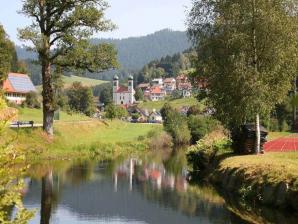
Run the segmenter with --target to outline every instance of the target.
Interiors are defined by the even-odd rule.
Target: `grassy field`
[[[36,123],[42,123],[43,118],[42,111],[41,109],[35,109],[23,108],[19,108],[18,119],[18,120],[23,121],[33,121]],[[90,120],[90,118],[84,115],[80,114],[76,114],[70,115],[65,112],[61,111],[60,114],[60,121],[83,121]]]
[[[74,76],[63,76],[64,86],[66,88],[70,87],[74,82],[81,82],[84,86],[91,87],[105,83],[109,82],[108,81],[92,79],[84,77]],[[42,86],[40,85],[35,87],[37,88],[37,89],[40,93],[42,90]]]
[[[173,107],[178,109],[184,106],[190,106],[194,105],[199,104],[197,100],[198,99],[192,98],[183,98],[181,99],[172,100],[166,101],[167,100],[161,101],[155,101],[157,102],[150,101],[139,104],[139,107],[145,109],[151,110],[153,109],[160,110],[166,102],[169,102]]]
[[[286,153],[267,153],[262,155],[237,156],[224,159],[221,163],[219,169],[226,170],[237,170],[237,172],[244,172],[244,175],[248,177],[255,182],[262,184],[266,184],[276,185],[281,182],[293,184],[294,188],[298,189],[298,152],[288,152]]]
[[[65,87],[67,87],[71,85],[72,83],[76,82],[80,82],[85,86],[91,87],[94,86],[102,84],[107,82],[107,81],[92,79],[84,77],[74,76],[69,76],[71,77],[65,76],[63,76],[63,80],[65,84]]]
[[[268,138],[267,136],[268,141],[270,141],[280,138],[285,137],[291,134],[290,132],[269,132]]]
[[[8,130],[4,139],[11,139],[16,138],[15,145],[28,153],[30,158],[32,156],[39,160],[42,158],[51,158],[55,159],[60,158],[71,158],[75,157],[101,155],[101,157],[106,158],[106,152],[111,154],[108,158],[112,157],[120,152],[125,154],[129,152],[142,151],[148,147],[147,140],[147,134],[151,131],[158,133],[162,131],[162,125],[152,125],[128,123],[116,120],[114,121],[103,122],[93,119],[88,121],[60,122],[54,124],[54,130],[55,134],[54,139],[49,139],[41,129],[34,129],[14,130],[8,129]],[[140,136],[142,136],[142,140],[139,140]]]

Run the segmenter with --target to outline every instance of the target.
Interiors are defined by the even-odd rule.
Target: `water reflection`
[[[156,154],[148,155],[144,158],[120,158],[112,162],[80,161],[73,163],[63,162],[45,166],[44,164],[33,168],[29,175],[30,179],[27,193],[24,198],[24,204],[29,208],[37,208],[41,212],[30,223],[35,224],[39,223],[44,224],[106,223],[186,223],[247,223],[227,207],[225,201],[214,189],[208,186],[194,186],[188,184],[187,179],[186,161],[183,153],[175,152],[170,155],[164,154]]]

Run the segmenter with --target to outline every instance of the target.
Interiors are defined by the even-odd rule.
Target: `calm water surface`
[[[26,188],[23,200],[26,208],[36,209],[36,215],[29,223],[34,224],[79,224],[112,223],[119,224],[126,223],[139,224],[143,223],[154,224],[160,224],[221,223],[279,223],[273,212],[267,211],[268,218],[264,218],[262,212],[258,214],[247,212],[234,207],[232,202],[228,205],[222,197],[210,186],[204,186],[190,185],[187,180],[187,168],[184,153],[172,153],[172,155],[149,155],[142,159],[130,158],[126,159],[122,158],[112,162],[83,161],[69,162],[57,162],[53,164],[45,164],[33,166],[26,180]],[[289,220],[283,216],[279,216],[282,223],[298,223],[298,219]]]

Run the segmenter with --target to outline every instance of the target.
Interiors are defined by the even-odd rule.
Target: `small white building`
[[[164,85],[164,88],[166,92],[168,95],[172,94],[173,91],[176,90],[176,82],[175,78],[167,78],[163,81]]]
[[[129,106],[133,104],[134,104],[135,100],[134,94],[135,96],[135,91],[133,87],[133,78],[131,75],[128,80],[128,85],[127,87],[119,85],[119,80],[118,76],[115,76],[113,80],[113,101],[115,105],[122,105]]]
[[[163,79],[161,78],[155,78],[157,79],[153,79],[152,82],[151,80],[152,86],[156,86],[163,87]]]
[[[3,91],[4,89],[6,99],[10,102],[14,103],[18,105],[22,104],[26,99],[26,95],[30,92],[36,92],[36,89],[28,75],[24,74],[14,73],[9,73],[8,76],[7,80],[4,81],[3,86]]]

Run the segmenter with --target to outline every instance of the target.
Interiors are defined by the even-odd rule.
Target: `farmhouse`
[[[32,91],[36,92],[36,89],[28,75],[24,74],[13,73],[9,73],[8,76],[7,80],[4,81],[3,85],[4,93],[5,91],[5,96],[8,101],[19,105],[23,103],[26,99],[26,95],[30,92]]]
[[[113,101],[115,105],[120,105],[129,106],[133,104],[134,104],[135,100],[134,95],[135,95],[135,91],[133,87],[133,78],[131,75],[128,80],[128,85],[127,87],[119,85],[119,80],[118,76],[115,76],[113,80]]]

